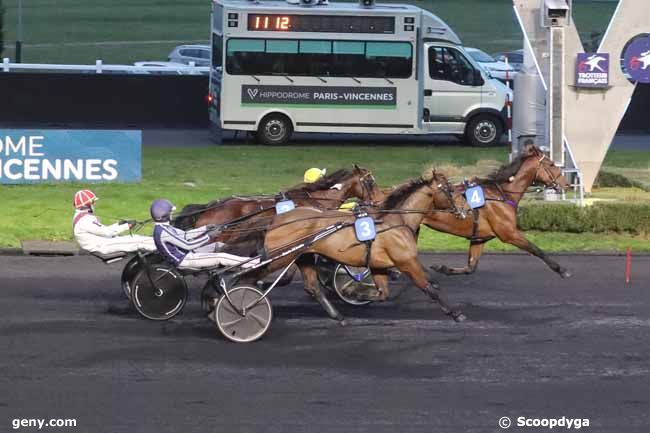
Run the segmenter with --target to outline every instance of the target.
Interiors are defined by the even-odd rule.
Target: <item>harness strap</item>
[[[472,235],[469,242],[473,243],[481,239],[476,235],[478,235],[478,231],[480,218],[480,208],[475,208],[477,209],[471,209],[472,213],[473,223],[472,231]]]

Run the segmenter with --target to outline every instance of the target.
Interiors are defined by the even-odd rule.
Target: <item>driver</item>
[[[119,236],[119,234],[129,230],[135,225],[135,221],[123,221],[107,226],[103,225],[94,213],[94,205],[98,198],[95,193],[89,190],[80,190],[75,193],[73,203],[75,210],[73,221],[73,232],[75,239],[82,249],[87,251],[106,255],[121,252],[133,252],[138,250],[155,251],[156,249],[153,238],[139,235]]]
[[[155,222],[154,233],[154,240],[158,250],[168,261],[180,269],[187,268],[201,269],[215,267],[220,265],[231,266],[241,264],[242,268],[249,268],[258,264],[260,259],[251,260],[244,264],[249,258],[216,251],[225,244],[214,243],[213,239],[221,232],[221,227],[214,225],[209,225],[186,231],[170,226],[171,215],[176,208],[171,202],[165,199],[160,199],[153,202],[150,209],[151,215]]]

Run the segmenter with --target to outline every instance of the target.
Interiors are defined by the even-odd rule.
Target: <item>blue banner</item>
[[[141,131],[101,130],[36,130],[0,129],[0,183],[5,184],[68,182],[137,182],[141,180]]]

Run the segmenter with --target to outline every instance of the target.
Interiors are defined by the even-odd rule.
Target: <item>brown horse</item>
[[[432,267],[437,271],[447,275],[470,274],[476,270],[485,243],[495,238],[524,250],[544,261],[550,268],[564,278],[570,277],[570,273],[549,257],[542,250],[527,239],[517,227],[517,208],[527,189],[533,184],[539,184],[558,190],[567,190],[568,184],[561,171],[540,149],[534,146],[527,146],[519,157],[502,167],[486,179],[475,179],[476,183],[482,186],[486,200],[485,206],[479,209],[470,210],[464,197],[465,186],[461,185],[454,187],[453,204],[436,203],[436,208],[451,207],[457,212],[443,212],[432,210],[424,217],[423,224],[435,230],[467,238],[470,242],[467,267],[461,268],[453,268],[442,265]]]
[[[174,226],[185,229],[212,224],[222,224],[242,218],[248,221],[265,218],[270,222],[271,218],[275,213],[275,205],[278,200],[292,200],[297,207],[307,206],[321,209],[336,208],[348,199],[355,197],[370,203],[382,197],[381,192],[371,172],[355,164],[352,170],[341,169],[311,184],[301,184],[281,192],[276,196],[244,197],[231,197],[201,205],[192,204],[186,206],[174,220]],[[218,240],[227,242],[238,233],[235,229],[223,234]]]
[[[369,297],[374,300],[385,300],[389,297],[388,273],[391,268],[396,268],[410,277],[414,284],[440,305],[443,312],[458,321],[465,320],[465,315],[450,306],[443,291],[431,279],[418,260],[417,251],[417,232],[424,217],[435,201],[448,196],[444,191],[448,184],[445,177],[432,170],[423,177],[412,181],[394,190],[379,208],[367,211],[376,221],[377,235],[370,248],[356,239],[353,226],[355,216],[347,212],[325,211],[307,208],[299,208],[287,214],[278,215],[268,229],[265,239],[265,248],[269,257],[286,250],[295,242],[309,237],[332,224],[343,222],[348,226],[318,241],[305,250],[287,255],[285,259],[270,263],[268,272],[279,269],[298,256],[297,263],[303,275],[306,290],[322,303],[316,272],[313,262],[307,253],[316,253],[340,263],[356,267],[368,267],[371,271],[377,288]],[[332,305],[326,309],[332,318],[339,320],[344,319]]]

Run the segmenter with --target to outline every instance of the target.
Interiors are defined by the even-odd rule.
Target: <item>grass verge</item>
[[[208,148],[143,148],[143,181],[139,184],[103,184],[91,186],[100,195],[98,214],[107,222],[123,218],[147,219],[149,203],[156,198],[167,197],[179,206],[189,203],[203,203],[213,199],[236,194],[273,194],[285,187],[299,183],[306,168],[313,166],[326,167],[332,170],[357,163],[373,170],[379,183],[383,186],[392,185],[419,174],[425,167],[433,163],[456,178],[484,173],[507,157],[505,148],[475,149],[456,147],[397,146],[316,146],[266,147],[245,145]],[[71,239],[72,196],[76,190],[89,185],[71,184],[0,186],[3,210],[0,216],[0,247],[18,247],[21,240],[34,239],[63,240]],[[643,236],[609,234],[604,235],[533,232],[530,238],[549,251],[621,250],[629,245],[638,251],[650,249],[647,238]],[[425,232],[421,240],[421,248],[429,250],[466,250],[467,240]],[[619,188],[603,190],[610,197],[633,197],[646,202],[650,199],[650,193]],[[640,160],[650,161],[650,152],[633,152],[635,157],[628,157],[626,152],[614,154],[616,164],[632,163],[638,165]],[[501,250],[510,248],[493,241],[488,249]]]

